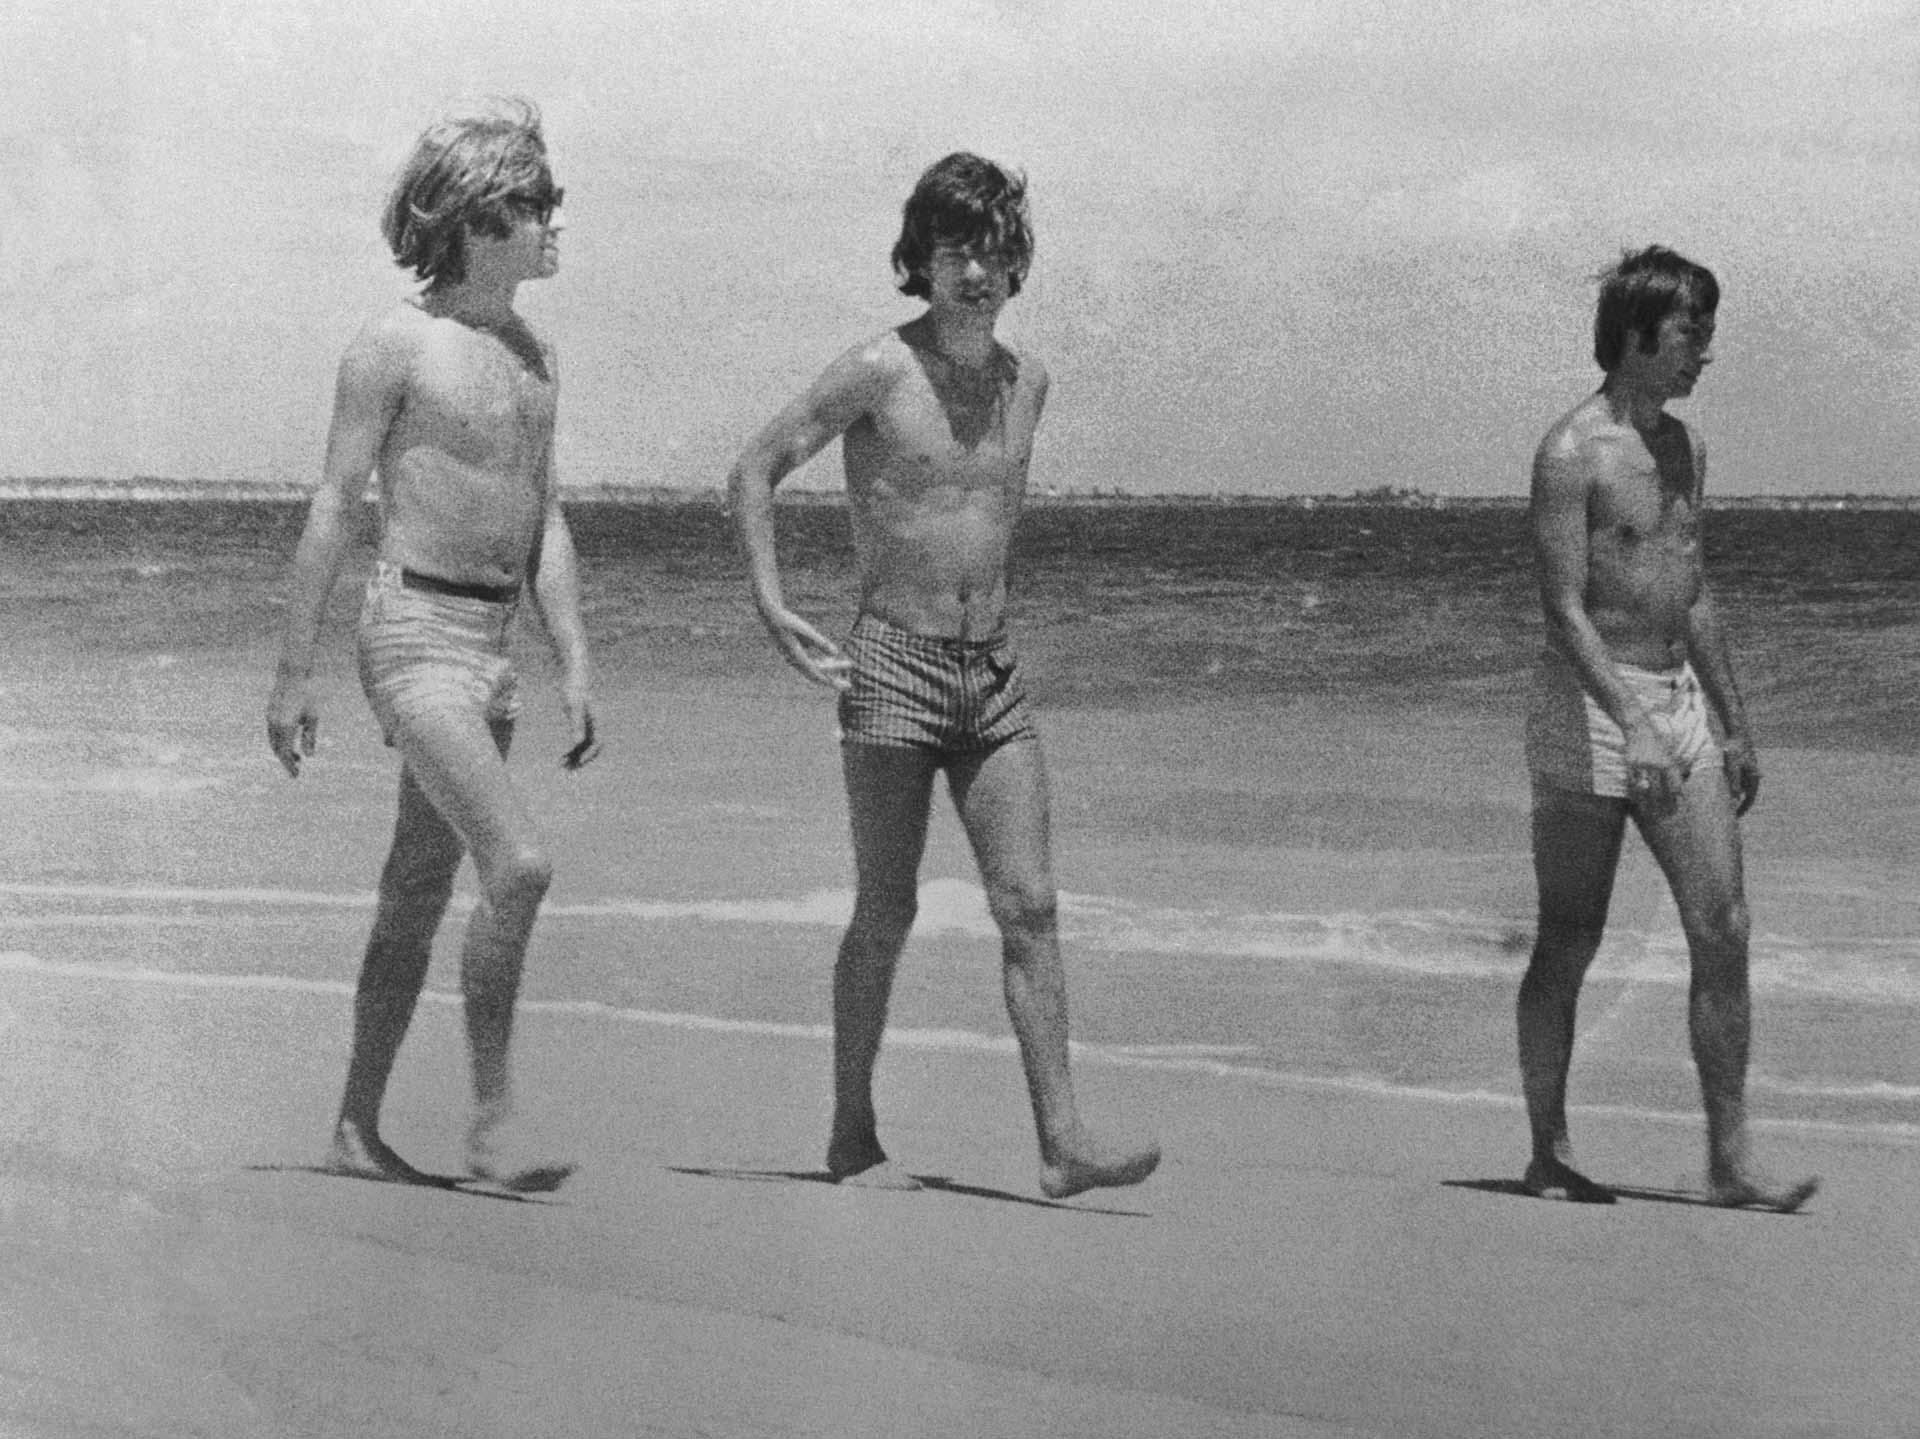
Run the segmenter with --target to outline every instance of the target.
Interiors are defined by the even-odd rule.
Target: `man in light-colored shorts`
[[[1636,826],[1669,882],[1689,950],[1688,1028],[1708,1126],[1707,1199],[1715,1205],[1793,1210],[1815,1193],[1817,1179],[1781,1184],[1767,1177],[1753,1156],[1745,1093],[1750,1041],[1749,932],[1740,820],[1758,796],[1760,772],[1717,604],[1704,567],[1706,449],[1698,433],[1665,407],[1691,394],[1711,358],[1720,285],[1709,270],[1659,245],[1623,257],[1601,280],[1592,351],[1604,382],[1551,427],[1534,454],[1530,517],[1547,640],[1528,723],[1527,750],[1533,782],[1532,851],[1539,898],[1537,938],[1516,1001],[1518,1051],[1532,1150],[1521,1184],[1528,1192],[1596,1203],[1613,1202],[1614,1192],[1575,1166],[1566,1100],[1580,988],[1601,943],[1626,826]],[[1717,744],[1706,717],[1711,707],[1724,737]]]
[[[1626,735],[1619,725],[1583,686],[1571,664],[1555,650],[1545,650],[1535,671],[1533,699],[1527,722],[1527,758],[1535,785],[1618,799],[1630,798]],[[1719,765],[1720,749],[1709,726],[1707,708],[1699,680],[1690,662],[1663,672],[1615,662],[1622,683],[1645,713],[1647,722],[1666,746],[1683,782],[1697,769]]]
[[[332,1173],[410,1184],[452,1185],[456,1179],[419,1169],[388,1146],[378,1127],[384,1095],[426,977],[432,946],[463,860],[471,855],[482,890],[461,946],[460,967],[474,1100],[465,1153],[466,1176],[523,1192],[556,1188],[573,1169],[514,1123],[509,1043],[528,942],[553,870],[536,824],[506,766],[518,705],[507,639],[524,595],[531,598],[554,646],[573,746],[563,763],[575,770],[595,753],[589,663],[573,543],[560,503],[552,456],[558,356],[514,309],[519,285],[557,273],[562,191],[554,184],[537,109],[510,99],[442,119],[419,137],[391,192],[382,227],[396,260],[426,284],[368,322],[340,362],[324,469],[292,566],[282,654],[266,717],[270,747],[293,777],[314,752],[319,712],[312,677],[319,635],[357,507],[376,473],[379,483],[378,559],[363,602],[358,648],[362,687],[401,766],[396,820],[355,994],[351,1057],[325,1168]]]
[[[491,727],[512,724],[519,716],[518,680],[508,650],[508,638],[518,609],[519,586],[455,585],[383,560],[377,563],[366,587],[356,644],[361,683],[388,745],[407,755],[409,734],[430,718],[446,714],[476,718]]]

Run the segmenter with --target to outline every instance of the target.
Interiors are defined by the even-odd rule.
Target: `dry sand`
[[[14,1439],[144,1436],[687,1435],[1912,1435],[1920,1432],[1914,1321],[1920,1310],[1920,1151],[1852,1136],[1768,1135],[1776,1163],[1830,1177],[1813,1209],[1793,1218],[1711,1210],[1687,1197],[1700,1146],[1695,1125],[1582,1115],[1586,1160],[1602,1174],[1645,1177],[1647,1192],[1606,1210],[1529,1200],[1504,1191],[1520,1160],[1521,1118],[1496,1106],[1411,1101],[1344,1090],[1082,1065],[1083,1098],[1095,1116],[1150,1119],[1167,1139],[1168,1162],[1145,1186],[1054,1205],[1041,1201],[1016,1065],[1006,1054],[895,1050],[883,1061],[881,1103],[898,1158],[946,1184],[906,1196],[839,1189],[818,1181],[827,1052],[819,1039],[705,1032],[589,1014],[528,1014],[520,1037],[528,1113],[586,1163],[576,1181],[545,1203],[413,1190],[315,1174],[343,1058],[346,1006],[337,992],[90,977],[14,963],[5,984],[0,1216],[7,1300],[0,1323],[0,1433]],[[455,1010],[429,1004],[402,1056],[387,1127],[401,1150],[428,1167],[454,1163],[465,1079]]]

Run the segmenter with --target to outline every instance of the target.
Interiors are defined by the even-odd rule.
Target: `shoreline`
[[[1348,493],[1283,494],[1180,492],[1126,493],[1098,490],[1032,491],[1024,503],[1036,508],[1261,508],[1310,510],[1321,508],[1412,510],[1524,510],[1529,502],[1524,494],[1438,494],[1388,488]],[[0,477],[0,503],[205,503],[299,504],[312,498],[312,485],[243,481],[199,481],[137,476],[122,480],[60,477]],[[1796,495],[1721,495],[1708,497],[1709,510],[1920,512],[1920,495],[1800,494]],[[562,499],[571,504],[643,508],[665,506],[725,508],[727,494],[718,488],[573,484],[561,486]],[[779,504],[844,506],[845,492],[836,488],[785,488],[775,496]]]

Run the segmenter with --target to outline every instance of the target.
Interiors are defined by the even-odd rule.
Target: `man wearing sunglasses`
[[[559,502],[552,454],[558,378],[554,351],[513,308],[519,284],[555,275],[562,224],[537,110],[513,99],[439,121],[422,135],[396,181],[382,223],[396,260],[425,286],[364,326],[341,360],[324,469],[291,569],[284,645],[267,712],[270,747],[292,776],[314,751],[319,711],[310,678],[325,608],[343,560],[354,510],[377,472],[379,529],[376,561],[361,613],[357,649],[362,686],[401,765],[397,819],[357,989],[352,1054],[327,1167],[336,1172],[403,1183],[454,1184],[410,1165],[381,1138],[377,1122],[389,1076],[425,979],[431,947],[463,856],[473,855],[482,892],[465,934],[460,963],[475,1104],[465,1157],[470,1177],[523,1192],[556,1188],[574,1166],[531,1150],[513,1125],[508,1045],[525,953],[552,871],[542,840],[505,764],[519,706],[507,639],[523,597],[533,599],[559,660],[562,698],[575,742],[562,762],[576,770],[596,753],[575,552]]]

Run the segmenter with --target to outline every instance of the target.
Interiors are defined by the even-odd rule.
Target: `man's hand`
[[[562,682],[562,699],[574,743],[561,759],[562,768],[576,772],[590,762],[599,752],[584,665],[566,674]]]
[[[814,683],[842,693],[849,688],[852,662],[840,649],[803,618],[788,609],[762,610],[762,618],[776,645],[789,663]]]
[[[1723,746],[1723,761],[1726,777],[1736,803],[1736,815],[1744,816],[1756,801],[1760,782],[1760,769],[1754,747],[1750,739],[1743,735],[1728,737]]]
[[[314,755],[317,742],[318,710],[306,682],[277,681],[268,705],[267,718],[268,741],[272,751],[292,778],[299,777],[301,759]]]
[[[597,756],[600,749],[591,712],[583,709],[574,730],[576,742],[563,756],[561,762],[563,768],[572,771],[579,770]]]
[[[1669,814],[1677,808],[1685,776],[1667,744],[1650,724],[1643,722],[1634,725],[1626,731],[1625,753],[1628,799],[1649,814],[1659,816]]]

